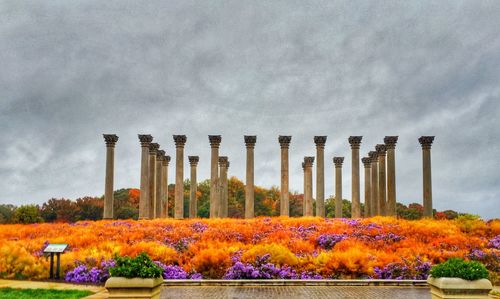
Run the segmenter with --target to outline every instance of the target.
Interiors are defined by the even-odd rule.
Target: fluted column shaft
[[[159,145],[156,143],[150,143],[149,160],[149,217],[147,218],[151,219],[155,218],[156,191],[156,178],[157,180],[156,173],[156,156]]]
[[[396,181],[395,158],[395,147],[399,136],[387,136],[383,139],[387,149],[387,198],[386,215],[394,217],[396,216]]]
[[[150,144],[153,139],[152,135],[139,135],[139,139],[141,143],[141,166],[140,189],[139,216],[139,219],[149,219],[149,198],[150,200],[149,193],[149,148]]]
[[[219,179],[220,185],[219,183],[220,199],[219,211],[218,213],[221,218],[228,218],[228,180],[227,175],[228,177],[228,172],[229,162],[227,156],[219,156],[219,162],[220,172]]]
[[[159,150],[157,153],[156,162],[156,182],[155,187],[156,185],[155,204],[155,211],[153,217],[154,218],[160,218],[161,216],[162,204],[163,193],[162,186],[163,186],[162,179],[163,181],[162,174],[163,174],[162,169],[162,165],[165,152],[163,150]]]
[[[334,157],[335,171],[335,217],[338,218],[342,218],[342,171],[343,157]]]
[[[304,157],[305,173],[305,209],[304,216],[314,216],[313,213],[313,205],[312,194],[313,190],[312,185],[312,170],[314,159],[314,157]]]
[[[418,139],[422,147],[423,185],[423,209],[424,207],[423,216],[431,219],[433,216],[432,189],[431,164],[431,147],[434,140],[434,136],[422,136]]]
[[[183,166],[184,158],[184,146],[187,139],[185,135],[174,135],[174,139],[176,148],[176,177],[175,192],[175,196],[174,219],[183,219],[184,217],[184,164]]]
[[[306,214],[306,171],[305,164],[306,163],[302,162],[303,176],[303,198],[302,202],[303,208],[303,214],[301,215],[305,216]]]
[[[351,214],[352,218],[357,218],[361,217],[360,191],[360,186],[359,163],[359,150],[362,138],[362,136],[349,136],[349,142],[351,146],[352,157],[351,161],[352,179],[351,198],[352,196]]]
[[[246,175],[245,198],[245,219],[254,218],[254,149],[256,141],[256,136],[244,136],[246,147]]]
[[[190,190],[189,211],[189,218],[196,218],[197,216],[197,199],[196,195],[197,191],[197,165],[199,161],[199,157],[197,156],[189,156],[188,158],[190,165]]]
[[[366,157],[361,159],[364,165],[364,203],[365,201],[364,214],[365,218],[371,216],[371,159]]]
[[[375,216],[380,215],[380,209],[378,199],[378,160],[377,154],[374,150],[369,153],[369,156],[371,160],[371,197],[370,195],[371,201],[371,210],[370,214],[371,216]]]
[[[162,162],[162,191],[161,218],[168,218],[168,165],[170,161],[170,156],[164,156],[164,158]]]
[[[208,135],[211,148],[211,166],[210,189],[210,218],[214,218],[218,217],[220,199],[219,197],[220,195],[218,185],[219,184],[218,179],[218,170],[219,148],[221,141],[221,135]]]
[[[104,204],[103,219],[113,219],[114,214],[113,210],[114,198],[114,162],[114,151],[115,145],[118,140],[118,136],[113,134],[102,134],[105,140],[106,146],[106,159],[105,182],[105,189]]]
[[[378,181],[379,185],[378,192],[378,198],[380,209],[380,215],[386,216],[386,148],[384,144],[380,144],[376,146],[378,158],[378,172],[379,170]]]
[[[315,136],[314,141],[316,145],[316,216],[321,217],[325,217],[325,198],[324,194],[325,190],[324,181],[324,149],[327,138],[327,136]]]
[[[290,212],[289,211],[289,145],[291,141],[291,136],[279,136],[278,140],[279,140],[281,151],[281,174],[280,197],[280,216],[289,216]]]

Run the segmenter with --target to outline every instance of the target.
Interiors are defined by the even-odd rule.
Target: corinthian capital
[[[378,162],[378,156],[376,151],[370,151],[368,154],[368,155],[371,160],[371,162]]]
[[[422,136],[418,139],[423,149],[430,149],[434,140],[435,136]]]
[[[364,164],[364,167],[367,168],[371,168],[371,158],[367,157],[365,157],[361,159],[363,164]]]
[[[212,148],[219,148],[221,141],[221,135],[208,135],[209,141]]]
[[[385,144],[387,149],[395,149],[396,144],[398,140],[398,136],[385,136],[384,141]]]
[[[165,151],[163,150],[158,150],[157,153],[157,161],[164,161],[165,157]]]
[[[184,147],[185,143],[186,143],[187,139],[186,135],[173,135],[173,137],[175,144],[176,147]]]
[[[258,136],[252,135],[245,135],[244,137],[244,141],[247,148],[252,148],[254,147],[256,142],[256,137]]]
[[[312,167],[314,162],[315,157],[311,156],[308,156],[304,157],[304,166],[307,167]]]
[[[291,141],[291,136],[286,136],[280,135],[278,139],[279,143],[281,148],[289,148],[289,145]]]
[[[199,161],[199,156],[188,156],[188,159],[191,166],[197,166],[197,165]]]
[[[152,142],[153,138],[151,135],[147,134],[142,134],[144,135],[139,134],[138,137],[142,147],[149,147],[149,144]]]
[[[314,141],[317,147],[324,147],[326,143],[327,137],[328,136],[314,136]]]
[[[377,144],[375,148],[376,148],[377,155],[380,157],[380,156],[384,156],[386,155],[386,151],[387,149],[385,145],[386,144]]]
[[[103,134],[104,139],[107,147],[114,147],[119,138],[118,137],[117,135],[113,134]]]
[[[362,136],[350,136],[348,139],[348,140],[350,144],[352,149],[359,149],[362,140]]]
[[[343,161],[344,161],[344,157],[333,157],[333,161],[335,165],[336,168],[342,167]]]
[[[228,161],[228,157],[226,156],[219,156],[218,162],[220,167],[227,167],[228,163],[229,163]]]
[[[158,150],[160,146],[158,143],[150,143],[149,148],[149,153],[152,154],[156,155]]]

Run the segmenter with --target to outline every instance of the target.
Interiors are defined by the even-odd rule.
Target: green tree
[[[68,199],[61,198],[61,199],[52,198],[48,201],[42,205],[41,211],[41,215],[46,222],[74,222],[77,220],[78,212],[78,208],[75,202]]]
[[[102,219],[103,215],[103,199],[95,197],[83,197],[76,200],[77,213],[76,218],[78,220],[98,220]]]
[[[34,223],[43,222],[43,219],[40,217],[39,208],[37,205],[24,205],[17,208],[14,213],[13,220],[14,223],[18,223],[27,224]]]
[[[325,202],[325,213],[327,218],[334,218],[335,216],[335,198],[331,196],[331,197],[327,198]],[[351,216],[351,203],[349,200],[343,199],[342,202],[342,217],[345,218],[350,218]]]
[[[13,220],[12,219],[16,208],[14,205],[8,204],[0,204],[0,224],[7,223],[12,223]]]

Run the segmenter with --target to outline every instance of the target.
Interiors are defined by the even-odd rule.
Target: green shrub
[[[43,218],[40,217],[39,209],[37,205],[25,205],[18,207],[15,211],[13,217],[13,222],[16,223],[27,224],[43,222]]]
[[[136,258],[132,258],[127,256],[123,257],[115,257],[116,265],[109,270],[111,276],[115,277],[138,278],[157,278],[162,276],[162,269],[151,260],[149,256],[145,253],[140,253]]]
[[[443,277],[452,277],[461,278],[467,280],[475,280],[479,279],[488,278],[488,272],[486,268],[482,263],[475,261],[471,261],[467,262],[462,259],[456,258],[451,258],[445,262],[437,265],[433,266],[430,272],[431,276],[436,278]]]

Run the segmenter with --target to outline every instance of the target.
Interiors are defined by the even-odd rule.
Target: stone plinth
[[[426,280],[431,288],[431,293],[432,299],[444,299],[453,298],[474,299],[489,298],[488,294],[493,289],[492,283],[486,279],[482,279],[470,281],[459,278],[444,277],[438,278],[434,278],[431,276]]]

